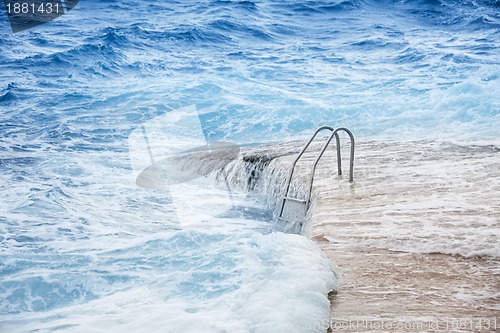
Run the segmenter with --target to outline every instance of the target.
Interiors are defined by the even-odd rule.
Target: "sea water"
[[[272,214],[259,199],[232,192],[239,199],[225,212],[228,191],[203,186],[184,191],[180,206],[170,191],[137,187],[129,137],[145,124],[187,106],[196,109],[202,138],[208,143],[221,140],[238,145],[282,141],[309,133],[321,124],[349,127],[358,138],[402,140],[420,139],[468,142],[499,142],[500,17],[498,0],[366,1],[94,1],[82,1],[66,15],[44,25],[12,35],[4,7],[0,4],[0,332],[201,332],[323,332],[325,327],[306,323],[321,323],[329,319],[328,291],[336,288],[336,273],[314,244],[301,236],[278,231],[272,223]],[[182,214],[182,202],[200,208],[208,214]]]

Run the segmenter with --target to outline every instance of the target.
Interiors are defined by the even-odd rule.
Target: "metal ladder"
[[[309,209],[314,179],[316,168],[320,160],[334,136],[336,140],[337,156],[338,175],[342,175],[341,159],[340,140],[338,133],[340,131],[346,132],[350,138],[350,161],[349,182],[353,182],[354,151],[354,135],[346,128],[339,128],[335,129],[330,126],[323,126],[318,128],[307,143],[299,153],[293,163],[286,183],[286,187],[279,211],[278,220],[289,222],[295,222],[283,217],[286,202],[290,201],[305,205],[305,215]],[[289,196],[289,192],[292,178],[296,164],[308,148],[317,135],[324,130],[328,130],[332,132],[315,161],[311,170],[309,182],[309,187],[306,199],[301,199]]]

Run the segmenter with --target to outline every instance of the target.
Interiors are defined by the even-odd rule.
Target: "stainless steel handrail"
[[[352,182],[353,180],[354,152],[354,147],[355,143],[353,134],[346,128],[341,128],[335,129],[330,126],[323,126],[318,128],[297,156],[292,164],[286,185],[284,195],[282,200],[278,218],[281,219],[283,214],[286,201],[289,200],[304,203],[306,206],[306,212],[309,207],[316,168],[320,160],[334,136],[336,140],[337,156],[338,175],[342,175],[341,158],[340,139],[338,133],[340,131],[344,131],[349,135],[351,147],[350,152],[350,164],[349,181]],[[332,133],[324,145],[320,153],[316,159],[310,174],[309,191],[305,200],[300,200],[297,198],[293,198],[288,196],[292,178],[296,164],[308,148],[319,132],[329,129]]]
[[[336,137],[337,145],[337,157],[340,162],[340,148],[338,132],[343,131],[349,135],[350,139],[350,165],[349,178],[349,182],[353,182],[353,177],[354,155],[354,137],[352,133],[346,128],[339,128],[334,130],[318,156],[315,162],[311,171],[309,184],[309,188],[308,195],[306,201],[306,210],[309,208],[313,185],[316,168],[320,160],[331,141],[334,136]],[[338,174],[342,175],[340,164],[339,165],[339,169]]]

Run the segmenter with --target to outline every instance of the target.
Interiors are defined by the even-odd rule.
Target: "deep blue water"
[[[259,288],[243,272],[250,270],[254,279],[270,279],[265,268],[274,267],[280,259],[265,257],[277,247],[286,254],[282,245],[295,242],[269,234],[267,219],[243,219],[230,228],[178,230],[175,212],[168,194],[137,189],[131,176],[128,137],[141,124],[176,109],[194,105],[199,113],[204,133],[209,140],[226,140],[240,144],[284,140],[307,133],[322,124],[349,127],[358,138],[465,140],[495,140],[499,139],[500,1],[163,1],[81,1],[72,11],[50,23],[13,35],[2,4],[0,11],[0,312],[8,323],[27,331],[40,327],[52,332],[58,325],[96,330],[104,325],[98,320],[85,326],[76,316],[83,306],[111,297],[95,308],[115,306],[126,326],[110,325],[116,330],[135,325],[117,293],[125,292],[127,304],[135,302],[161,317],[161,311],[147,308],[147,304],[164,304],[167,313],[192,316],[213,306],[210,300],[249,288]],[[140,304],[143,288],[164,290],[161,303],[149,294],[150,303]],[[255,325],[250,319],[207,331],[221,331]],[[222,309],[216,314],[238,321],[240,308],[234,305],[233,312]],[[186,332],[187,323],[181,322],[170,330]],[[261,267],[248,264],[255,257]]]

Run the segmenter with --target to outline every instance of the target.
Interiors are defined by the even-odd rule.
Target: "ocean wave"
[[[243,33],[245,37],[248,36],[254,38],[265,40],[273,40],[272,36],[268,33],[265,32],[262,28],[252,27],[243,24],[228,20],[222,19],[218,19],[211,22],[209,26],[215,29],[221,30],[231,35],[235,34],[239,34]]]
[[[97,298],[97,295],[91,292],[88,287],[94,284],[94,289],[96,286],[96,281],[92,277],[86,276],[76,272],[72,273],[67,271],[63,274],[53,274],[46,277],[31,277],[24,279],[22,283],[14,280],[4,282],[0,288],[0,292],[3,296],[0,306],[4,314],[13,314],[26,311],[32,312],[45,311],[74,304],[76,302],[87,302]],[[54,270],[59,265],[48,258],[44,259],[40,258],[35,258],[37,269],[42,269],[42,268]],[[33,268],[33,259],[24,261]],[[27,272],[17,272],[16,274],[25,274]],[[16,269],[23,265],[19,262]]]
[[[96,39],[100,41],[99,45],[103,45],[117,47],[127,47],[125,48],[133,47],[137,47],[126,34],[128,29],[123,29],[112,27],[106,27],[100,31],[97,38],[94,37],[90,39],[93,43]]]
[[[383,48],[387,49],[387,48],[395,50],[400,50],[406,47],[409,44],[402,41],[392,41],[386,38],[370,38],[359,41],[356,41],[350,44],[353,48],[358,48],[362,50],[375,50]],[[406,52],[406,50],[402,52]]]
[[[82,44],[64,51],[60,51],[49,54],[39,54],[21,59],[16,59],[10,63],[10,67],[18,69],[34,70],[46,77],[61,77],[62,74],[73,73],[88,73],[91,68],[94,74],[99,73],[105,76],[112,73],[116,74],[120,72],[120,68],[126,61],[126,57],[121,51],[109,46],[98,44]]]
[[[221,0],[217,0],[210,3],[210,7],[215,6],[215,7],[219,6],[224,7],[232,7],[243,10],[248,11],[251,13],[257,12],[258,8],[258,7],[256,3],[252,1],[241,1]]]
[[[479,29],[498,29],[500,16],[498,13],[498,1],[474,1],[470,0],[457,2],[448,0],[424,0],[422,1],[405,1],[401,3],[406,12],[417,18],[421,19],[429,24],[439,26],[446,26],[469,29],[472,27]]]
[[[286,9],[291,11],[297,14],[304,14],[306,15],[322,13],[323,14],[345,12],[349,12],[354,10],[359,9],[363,6],[363,1],[360,0],[356,1],[339,1],[324,0],[320,1],[304,1],[300,2],[298,1],[284,2],[281,9]]]
[[[269,218],[255,221],[233,211],[221,216],[200,219],[192,233],[182,230],[170,192],[138,190],[132,174],[126,139],[132,130],[147,121],[183,106],[196,105],[204,140],[223,140],[241,144],[291,140],[323,124],[349,127],[360,140],[380,137],[399,141],[419,139],[460,140],[490,147],[499,136],[498,1],[321,0],[315,1],[185,1],[154,3],[94,0],[82,2],[62,18],[20,34],[0,33],[0,108],[0,203],[0,275],[10,288],[1,290],[0,308],[13,315],[0,324],[49,331],[78,324],[83,331],[112,327],[115,331],[147,326],[151,332],[169,327],[183,331],[260,331],[305,332],[280,326],[259,326],[263,322],[284,325],[291,316],[298,319],[313,316],[329,318],[329,304],[324,295],[336,280],[312,244],[296,235],[271,233]],[[480,233],[465,241],[459,237],[479,223],[471,218],[459,229],[447,220],[446,231],[456,235],[449,253],[491,255],[486,246],[495,242],[494,236],[480,240]],[[417,218],[409,237],[416,251],[441,251],[448,244],[423,232],[421,226],[433,226]],[[384,245],[372,235],[404,232],[397,215],[391,222],[375,229],[362,242],[371,246]],[[194,193],[215,204],[218,199],[198,189]],[[467,218],[461,207],[451,207],[457,220]],[[489,232],[495,221],[485,218],[479,227]],[[418,159],[410,144],[401,153]],[[458,170],[463,170],[465,160],[457,157]],[[112,306],[116,317],[102,316]],[[436,202],[430,199],[424,203],[432,210]],[[290,293],[290,284],[302,288]],[[464,176],[475,177],[477,168]],[[429,172],[440,171],[429,163]],[[371,211],[362,211],[363,222]],[[478,185],[477,195],[486,187]],[[192,200],[206,211],[207,206]]]
[[[7,168],[11,169],[16,170],[20,168],[27,168],[34,167],[40,160],[40,158],[34,157],[13,157],[11,158],[0,158],[0,167],[5,170]]]
[[[18,99],[17,94],[14,92],[17,90],[18,86],[16,83],[12,82],[8,84],[7,84],[6,88],[2,89],[0,92],[0,103],[4,103],[11,102],[17,99]]]
[[[6,92],[0,95],[0,103],[4,102],[8,102],[13,101],[17,99],[17,97],[13,92],[9,91]]]
[[[409,47],[400,52],[400,54],[396,57],[395,58],[395,62],[398,63],[417,63],[421,66],[423,60],[427,58],[428,55],[414,48]]]

